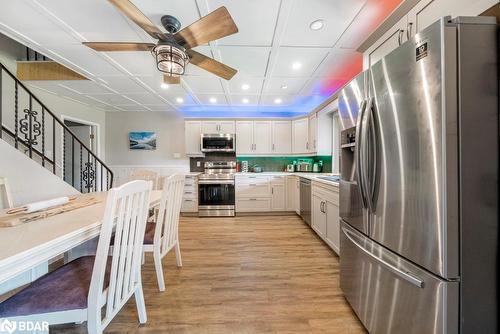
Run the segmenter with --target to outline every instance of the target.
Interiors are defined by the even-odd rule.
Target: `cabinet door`
[[[293,153],[308,153],[308,118],[301,119],[295,120],[293,122]]]
[[[203,121],[202,124],[202,133],[207,134],[214,134],[219,133],[219,123],[216,121]]]
[[[285,189],[285,184],[272,184],[271,187],[271,200],[272,210],[275,211],[286,211]]]
[[[295,199],[294,203],[295,205],[295,212],[298,214],[300,214],[300,181],[299,177],[295,177]]]
[[[318,125],[317,120],[317,116],[318,115],[314,114],[309,117],[308,134],[308,151],[311,152],[317,152],[317,127]]]
[[[296,185],[296,181],[294,176],[286,176],[286,206],[286,211],[295,211],[296,209],[296,203],[295,205],[296,197],[296,190],[297,192]]]
[[[324,207],[324,203],[323,199],[318,196],[313,194],[312,197],[312,206],[311,210],[312,218],[312,227],[320,237],[325,238],[326,236],[326,215],[323,211]]]
[[[339,208],[338,203],[333,203],[329,201],[326,201],[325,208],[327,220],[326,233],[326,237],[327,241],[334,251],[340,256],[340,229],[339,212]]]
[[[407,35],[406,31],[407,27],[407,16],[404,16],[397,24],[383,35],[383,37],[378,40],[368,51],[368,66],[371,66],[377,62],[407,40]]]
[[[290,154],[292,151],[292,128],[291,121],[272,121],[272,153],[277,154]]]
[[[235,122],[233,121],[223,121],[219,122],[219,132],[225,134],[234,134],[235,132]]]
[[[201,155],[201,128],[202,126],[200,121],[185,121],[185,143],[186,155]]]
[[[271,132],[272,128],[271,125],[271,121],[254,121],[254,154],[268,154],[272,152],[271,147],[272,147]]]
[[[236,121],[236,155],[249,154],[254,154],[253,147],[254,147],[253,142],[253,121]]]

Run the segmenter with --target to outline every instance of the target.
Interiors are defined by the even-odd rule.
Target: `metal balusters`
[[[82,150],[82,145],[80,142],[80,192],[83,192],[83,186],[82,188],[83,182],[83,170],[82,161],[83,157]]]
[[[46,160],[45,153],[45,110],[43,106],[42,107],[42,126],[41,130],[42,140],[42,166],[45,167],[45,158]]]
[[[3,92],[2,87],[3,69],[3,65],[0,64],[0,139],[2,138],[3,126],[2,119],[3,107],[2,109],[3,104],[2,93]]]
[[[56,136],[55,123],[55,119],[52,115],[52,156],[53,170],[53,174],[56,174],[56,148],[55,144]]]
[[[92,176],[91,169],[91,165],[90,152],[91,151],[87,150],[87,160],[86,167],[87,177],[86,184],[87,192],[90,192],[90,190],[92,187],[92,179],[91,174]]]
[[[75,139],[76,138],[72,137],[72,143],[71,156],[72,154],[71,163],[72,163],[71,170],[71,177],[72,181],[71,184],[74,188],[75,184],[75,180],[74,173],[75,175],[74,167],[75,163],[74,159],[75,155]]]
[[[67,183],[66,176],[66,131],[67,130],[63,129],[62,144],[62,152],[63,150],[61,162],[62,164],[62,171],[63,181],[64,179]]]
[[[32,150],[33,140],[32,136],[33,130],[33,118],[32,111],[33,113],[32,106],[32,97],[30,93],[29,99],[29,103],[28,120],[28,143],[29,155],[31,159],[32,157]]]
[[[15,148],[18,149],[18,134],[19,130],[18,117],[18,84],[16,81],[15,86],[15,99],[14,103],[15,115],[14,119],[15,123],[15,134],[14,138],[15,142]]]
[[[100,191],[103,191],[103,166],[104,165],[100,164]]]
[[[95,157],[93,158],[94,162],[94,191],[97,191],[97,162],[95,158]]]

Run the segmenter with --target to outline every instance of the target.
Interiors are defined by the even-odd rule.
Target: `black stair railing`
[[[56,116],[19,80],[6,68],[0,62],[0,138],[12,145],[53,173],[58,176],[78,190],[84,193],[109,190],[113,184],[113,171]]]

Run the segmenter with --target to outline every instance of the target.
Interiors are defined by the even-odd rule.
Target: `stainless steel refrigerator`
[[[498,153],[499,147],[497,26],[493,18],[459,18],[452,20],[448,17],[433,24],[402,45],[345,86],[339,97],[339,110],[342,129],[341,148],[340,213],[341,217],[340,284],[346,298],[368,331],[375,334],[410,333],[498,333],[498,327],[498,190]]]

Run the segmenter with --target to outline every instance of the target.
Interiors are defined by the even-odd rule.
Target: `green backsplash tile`
[[[332,171],[332,156],[303,156],[299,157],[293,156],[284,156],[262,157],[250,157],[238,156],[237,159],[238,162],[244,161],[248,161],[250,168],[257,165],[264,168],[262,169],[266,172],[273,172],[282,171],[286,170],[286,166],[293,163],[295,160],[307,158],[312,159],[316,162],[321,160],[323,163],[323,171],[328,173]]]

